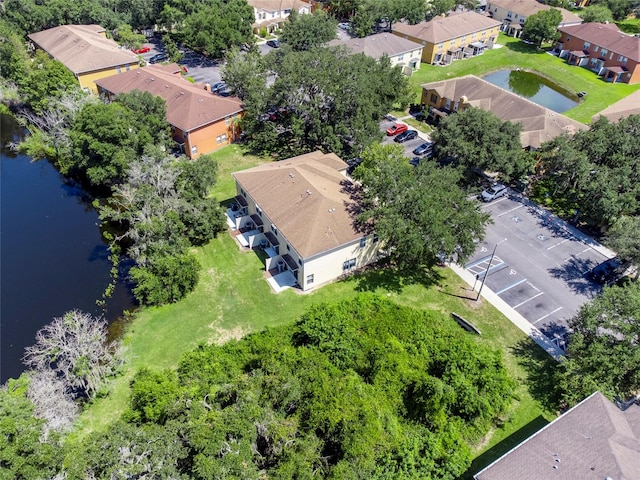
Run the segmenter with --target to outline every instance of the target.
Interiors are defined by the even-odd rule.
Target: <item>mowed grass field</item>
[[[538,429],[555,415],[547,388],[550,371],[555,362],[487,302],[474,302],[475,294],[449,269],[436,268],[417,276],[415,271],[408,275],[389,270],[376,270],[325,286],[307,295],[290,289],[279,294],[273,294],[264,277],[264,265],[255,252],[242,249],[226,231],[207,245],[193,250],[202,266],[201,278],[195,291],[176,304],[140,310],[126,326],[123,340],[127,350],[127,360],[121,376],[115,379],[108,396],[96,400],[81,416],[78,429],[69,441],[79,442],[90,432],[107,428],[126,409],[129,393],[129,384],[136,370],[143,366],[158,370],[176,367],[182,355],[202,343],[219,343],[267,328],[294,322],[311,305],[323,302],[335,302],[356,296],[362,292],[375,292],[399,303],[421,309],[438,311],[448,316],[454,311],[473,322],[483,332],[477,341],[502,351],[509,369],[518,384],[513,410],[482,444],[477,446],[477,461],[470,473],[506,451],[518,440]],[[212,193],[220,201],[228,200],[236,194],[231,173],[268,161],[245,154],[240,146],[232,145],[215,154],[220,164],[221,179]]]
[[[562,114],[585,124],[591,123],[592,116],[640,88],[640,84],[630,85],[619,83],[614,84],[605,82],[593,72],[581,67],[568,65],[566,61],[550,54],[545,50],[534,47],[501,33],[498,42],[500,46],[473,58],[457,61],[446,67],[423,64],[410,78],[410,83],[415,96],[414,102],[420,103],[421,84],[473,74],[480,77],[497,70],[518,68],[536,73],[551,80],[562,89],[573,95],[584,90],[587,94],[577,106]]]

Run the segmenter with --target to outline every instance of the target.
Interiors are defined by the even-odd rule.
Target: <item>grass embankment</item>
[[[499,43],[502,47],[489,50],[476,57],[454,62],[446,67],[422,64],[420,68],[410,79],[411,86],[416,95],[416,102],[420,102],[421,84],[472,74],[480,77],[497,70],[518,68],[537,73],[551,80],[562,89],[573,95],[582,91],[587,92],[587,96],[583,98],[577,106],[563,113],[566,116],[583,123],[590,123],[593,116],[605,108],[639,89],[640,85],[614,84],[605,82],[593,72],[584,68],[568,65],[566,61],[511,37],[500,34]]]
[[[472,321],[483,333],[478,340],[504,352],[507,365],[519,385],[513,412],[478,451],[478,463],[474,469],[500,454],[513,443],[513,432],[530,433],[554,415],[546,406],[546,389],[540,387],[554,361],[488,303],[470,300],[476,295],[449,269],[435,269],[432,277],[416,281],[388,271],[372,271],[368,274],[325,286],[310,294],[300,294],[293,290],[274,295],[264,279],[264,265],[254,252],[241,250],[226,232],[204,247],[193,250],[203,267],[200,281],[195,291],[178,303],[161,307],[141,309],[126,329],[124,340],[128,353],[122,376],[115,380],[110,395],[96,401],[82,415],[77,432],[69,441],[78,442],[91,431],[104,429],[125,410],[129,393],[129,382],[138,367],[146,366],[156,369],[175,368],[181,356],[201,343],[222,342],[249,333],[295,321],[313,303],[334,302],[353,297],[364,291],[372,291],[392,299],[401,304],[423,309],[438,310],[448,315],[453,311]],[[259,158],[243,154],[239,146],[230,146],[217,153],[221,169],[221,178],[213,193],[221,202],[235,195],[234,183],[229,173],[265,162]]]

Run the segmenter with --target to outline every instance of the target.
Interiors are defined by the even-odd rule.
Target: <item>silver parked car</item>
[[[497,183],[483,191],[480,196],[483,202],[489,202],[506,195],[508,191],[508,187],[502,184]]]

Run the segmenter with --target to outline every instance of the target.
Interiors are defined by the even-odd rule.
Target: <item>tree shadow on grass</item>
[[[560,393],[555,383],[555,373],[560,368],[560,364],[549,355],[532,340],[529,337],[518,342],[511,350],[520,365],[524,368],[527,373],[526,385],[532,397],[542,405],[546,410],[553,411],[558,411],[560,408]]]
[[[400,267],[391,263],[388,259],[384,259],[369,266],[350,277],[356,282],[356,286],[355,290],[359,292],[371,292],[382,289],[398,294],[402,292],[405,286],[418,284],[428,288],[441,282],[444,278],[437,268],[421,267],[407,268],[409,267]]]
[[[513,51],[520,53],[524,53],[531,54],[531,53],[538,54],[545,53],[545,50],[530,44],[528,44],[522,41],[516,42],[509,42],[505,44],[505,47]]]
[[[548,422],[543,416],[539,416],[479,456],[474,459],[471,465],[467,470],[458,480],[472,480],[474,475],[535,433],[548,424]]]

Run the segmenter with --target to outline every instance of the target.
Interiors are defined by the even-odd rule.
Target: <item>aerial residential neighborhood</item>
[[[0,89],[2,128],[2,361],[0,365],[0,478],[203,478],[364,478],[640,480],[640,147],[640,3],[632,1],[539,2],[535,0],[489,0],[477,3],[286,0],[167,0],[107,6],[99,0],[79,0],[76,5],[6,0],[0,22]]]

